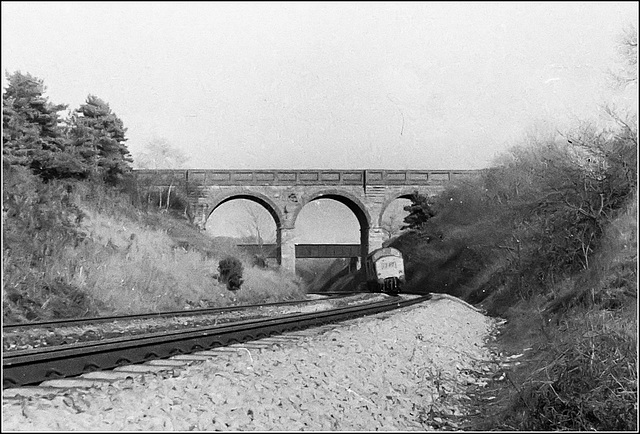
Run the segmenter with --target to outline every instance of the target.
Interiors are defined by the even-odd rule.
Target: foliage
[[[131,180],[130,190],[135,197],[137,205],[141,210],[152,211],[169,212],[179,218],[185,217],[192,224],[194,217],[188,197],[187,187],[196,188],[193,181],[186,184],[183,171],[178,171],[172,172],[168,175],[151,170],[142,174],[138,173],[125,180]]]
[[[507,381],[491,383],[485,392],[496,399],[481,409],[482,419],[474,429],[481,430],[538,431],[637,431],[637,332],[635,304],[616,310],[578,308],[552,321],[537,321],[536,302],[520,303],[508,316],[510,326],[500,340],[499,351],[507,353],[520,352],[526,346],[529,350],[517,365],[506,372]],[[522,314],[514,314],[518,309]]]
[[[74,111],[70,119],[62,120],[57,112],[66,109],[66,105],[53,105],[44,95],[45,88],[42,80],[19,72],[6,76],[9,83],[3,95],[3,165],[19,165],[28,167],[45,181],[67,178],[85,179],[89,177],[99,182],[106,182],[113,185],[122,180],[123,175],[131,171],[129,164],[132,160],[125,145],[125,129],[121,120],[114,114],[106,103],[93,95],[89,95],[86,102]]]
[[[434,216],[429,197],[416,192],[411,198],[413,204],[404,207],[404,210],[410,213],[404,218],[405,225],[400,228],[402,229],[421,229],[429,219]]]
[[[131,197],[115,188],[87,181],[67,181],[53,180],[45,184],[27,169],[12,167],[10,172],[20,172],[9,177],[5,171],[3,192],[6,211],[3,227],[3,318],[6,323],[83,316],[146,313],[189,308],[222,307],[241,302],[251,304],[300,298],[304,290],[298,281],[273,270],[254,268],[248,270],[241,292],[230,298],[225,284],[212,283],[210,270],[222,258],[231,254],[236,255],[236,251],[207,237],[183,219],[150,210],[146,212],[132,206]],[[34,235],[33,223],[42,220],[49,223],[47,231]],[[70,223],[63,232],[61,219]],[[81,219],[76,219],[76,212],[81,212]]]
[[[54,105],[44,96],[45,88],[42,80],[20,72],[16,72],[10,75],[7,73],[8,86],[3,95],[3,165],[18,165],[30,168],[35,173],[45,180],[57,178],[81,178],[86,175],[87,169],[76,148],[67,142],[58,112],[65,109],[66,105]]]
[[[590,128],[571,135],[566,144],[544,143],[522,157],[519,164],[514,165],[511,173],[528,174],[520,185],[521,191],[509,201],[520,217],[515,233],[519,240],[529,247],[521,253],[520,271],[531,276],[545,275],[550,285],[563,276],[589,269],[592,256],[599,246],[605,228],[630,198],[636,187],[635,157],[630,156],[635,153],[637,132],[629,131],[627,136],[598,133]],[[518,187],[512,182],[512,189]]]
[[[380,228],[384,231],[387,239],[393,238],[397,236],[401,233],[403,229],[403,225],[399,223],[400,217],[394,214],[389,214],[382,220],[380,224]]]
[[[3,306],[5,318],[14,320],[39,318],[44,319],[61,317],[70,313],[77,315],[95,313],[96,306],[88,299],[79,286],[63,278],[56,264],[66,251],[81,245],[85,235],[79,226],[85,215],[72,201],[73,184],[57,182],[43,183],[24,166],[4,166],[3,171],[3,206],[4,210],[3,229]]]
[[[101,180],[111,185],[115,185],[123,176],[131,171],[129,163],[133,161],[125,144],[125,135],[126,129],[121,121],[112,111],[107,103],[93,95],[89,95],[85,103],[75,110],[69,122],[69,134],[71,142],[80,153],[89,168],[91,178]]]
[[[478,178],[452,184],[429,204],[431,215],[414,233],[402,236],[394,243],[408,257],[407,274],[410,284],[467,298],[477,303],[495,292],[492,301],[505,307],[537,293],[554,295],[554,285],[566,278],[591,267],[593,256],[601,245],[605,229],[628,201],[637,187],[636,150],[637,130],[620,121],[618,129],[601,131],[586,127],[568,134],[565,142],[548,139],[536,140],[515,147],[498,159],[494,167],[484,170]]]
[[[529,404],[524,410],[527,416],[523,421],[523,430],[546,430],[562,428],[566,430],[606,430],[610,431],[627,430],[636,430],[637,396],[636,348],[630,335],[633,331],[618,328],[615,320],[609,325],[606,316],[593,318],[587,313],[581,317],[574,317],[558,328],[555,348],[549,348],[549,358],[553,357],[552,361],[544,366],[538,378],[532,378],[526,383],[522,398]],[[578,336],[575,330],[591,330]]]
[[[572,284],[557,294],[545,307],[545,311],[554,314],[565,311],[572,307],[582,307],[594,306],[600,309],[616,310],[625,306],[629,300],[637,298],[637,190],[627,205],[606,229],[604,234],[603,241],[593,258],[590,268],[574,277]]]
[[[494,206],[481,183],[471,182],[461,182],[449,186],[441,195],[432,199],[431,209],[434,214],[420,229],[404,234],[390,244],[401,250],[405,257],[405,269],[408,281],[406,290],[419,291],[429,288],[429,292],[442,292],[464,298],[473,284],[473,280],[495,260],[495,252],[500,252],[499,239],[508,235],[508,227],[495,224],[503,212]]]
[[[219,275],[219,281],[226,284],[228,290],[233,291],[239,290],[243,282],[242,278],[243,272],[243,266],[241,261],[234,257],[230,256],[221,260],[218,267]]]
[[[502,314],[508,322],[502,331],[493,351],[503,354],[525,354],[505,372],[506,380],[492,382],[482,393],[493,398],[490,404],[483,404],[479,412],[483,418],[473,430],[547,431],[552,430],[605,430],[610,431],[637,430],[637,191],[605,229],[599,248],[590,261],[590,268],[553,284],[550,296],[535,294],[527,300],[508,299]],[[486,305],[495,309],[496,300]]]

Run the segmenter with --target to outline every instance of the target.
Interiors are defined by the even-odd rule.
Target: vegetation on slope
[[[489,313],[507,319],[507,326],[498,344],[498,352],[526,354],[521,365],[507,374],[505,382],[493,384],[491,391],[502,398],[482,410],[483,420],[478,429],[550,430],[636,430],[637,419],[637,128],[633,123],[620,121],[618,128],[603,130],[586,128],[563,137],[533,140],[513,148],[479,176],[451,186],[428,203],[433,215],[391,243],[405,254],[408,281],[407,291],[427,291],[448,293],[480,305]]]
[[[479,429],[549,430],[637,430],[637,192],[606,229],[600,250],[594,255],[591,267],[556,285],[557,297],[534,296],[527,300],[519,300],[504,313],[509,322],[498,342],[498,350],[507,354],[526,353],[522,363],[508,372],[506,381],[493,383],[486,393],[500,398],[483,409],[483,420],[478,424]]]
[[[408,291],[445,292],[482,305],[489,313],[509,320],[498,345],[501,352],[526,354],[521,365],[506,374],[507,382],[492,384],[490,391],[499,393],[499,400],[483,409],[484,422],[477,424],[483,429],[550,430],[637,430],[637,124],[610,113],[618,127],[603,130],[587,126],[564,136],[536,138],[513,148],[477,178],[451,185],[435,199],[417,198],[411,209],[425,211],[424,217],[407,221],[413,230],[390,243],[402,251],[406,259]],[[127,157],[122,126],[104,103],[91,97],[77,113],[79,117],[102,117],[107,126],[104,141],[91,119],[69,121],[63,129],[56,113],[62,109],[43,100],[41,81],[20,74],[9,79],[12,89],[3,94],[3,318],[8,322],[82,315],[174,309],[205,304],[226,305],[232,294],[214,278],[219,260],[226,255],[199,235],[190,235],[188,225],[131,205],[141,202],[120,191],[126,187]],[[301,291],[297,281],[268,270],[246,266],[243,289],[235,294],[238,302],[267,300],[275,294],[284,299]],[[637,39],[630,46],[637,65]]]
[[[520,356],[514,365],[477,394],[488,399],[476,403],[479,415],[468,428],[480,430],[637,430],[638,410],[637,379],[637,249],[637,156],[638,152],[637,113],[625,118],[606,106],[603,111],[616,126],[600,129],[588,123],[564,135],[533,137],[498,158],[493,166],[475,178],[451,186],[434,199],[416,197],[412,210],[426,210],[424,217],[407,222],[413,230],[391,242],[405,254],[409,290],[445,292],[482,306],[489,314],[503,317],[508,321],[495,345],[497,353]],[[621,46],[625,68],[617,83],[637,87],[637,31],[632,29],[623,35]]]
[[[44,95],[43,80],[17,72],[8,76],[8,86],[3,95],[3,318],[6,323],[84,316],[162,311],[198,307],[254,303],[299,298],[304,291],[298,279],[273,269],[255,268],[251,258],[245,257],[232,246],[209,239],[185,219],[185,200],[172,191],[168,202],[165,192],[156,192],[141,198],[132,178],[124,125],[104,101],[92,95],[66,119],[57,114],[66,106],[51,104]],[[242,290],[230,291],[218,279],[220,260],[232,255],[243,261]]]
[[[283,275],[276,270],[251,267],[251,260],[229,246],[218,244],[176,215],[135,208],[129,195],[106,186],[100,186],[84,181],[52,181],[46,184],[27,171],[13,168],[4,172],[3,271],[3,317],[6,322],[93,315],[134,313],[264,302],[300,297],[304,291],[295,276]],[[242,290],[231,292],[217,278],[219,261],[229,255],[235,255],[245,263]]]

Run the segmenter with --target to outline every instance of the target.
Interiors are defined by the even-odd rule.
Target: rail
[[[229,345],[343,320],[387,311],[419,303],[432,298],[428,295],[410,298],[391,297],[387,300],[366,304],[336,308],[318,312],[289,314],[274,318],[242,321],[216,326],[207,326],[185,330],[107,339],[95,342],[88,342],[7,352],[3,353],[3,388],[34,384],[50,379],[74,376],[87,372],[114,368],[119,366],[139,363]]]
[[[297,300],[282,302],[263,303],[258,305],[246,305],[196,309],[139,314],[124,315],[81,318],[75,318],[12,324],[3,324],[2,327],[3,332],[23,328],[40,328],[68,326],[81,326],[89,324],[95,324],[107,322],[122,321],[128,321],[144,319],[166,318],[214,314],[223,312],[236,311],[257,308],[281,306],[287,306],[299,304],[310,304],[318,301],[311,298],[311,300]],[[347,292],[343,293],[332,293],[327,299],[341,298],[353,294],[352,292]]]

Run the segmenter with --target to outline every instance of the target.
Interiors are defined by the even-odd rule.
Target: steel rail
[[[391,310],[423,302],[432,298],[428,295],[409,299],[397,297],[374,303],[343,307],[310,313],[295,313],[268,319],[247,320],[215,326],[207,326],[179,331],[106,339],[94,342],[84,342],[72,344],[15,351],[3,354],[3,388],[34,384],[50,379],[73,376],[88,372],[107,369],[209,349],[252,340],[310,327]]]
[[[308,300],[299,300],[283,302],[276,302],[253,305],[232,306],[213,308],[204,308],[198,309],[138,314],[84,318],[76,318],[13,324],[2,324],[2,330],[5,331],[26,328],[40,328],[70,326],[77,326],[87,324],[94,324],[107,322],[124,321],[128,321],[140,319],[150,319],[189,316],[195,316],[219,313],[224,312],[254,309],[263,307],[284,306],[294,305],[298,304],[317,303],[318,299],[312,299]],[[344,295],[337,293],[331,293],[325,300],[339,299],[357,293],[344,293]]]

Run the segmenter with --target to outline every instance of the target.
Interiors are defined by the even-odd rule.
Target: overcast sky
[[[92,93],[106,101],[127,127],[128,147],[135,156],[153,137],[164,139],[190,157],[189,168],[301,168],[474,169],[488,166],[494,157],[533,128],[560,128],[580,118],[596,115],[598,106],[612,97],[605,72],[615,64],[615,43],[624,26],[637,22],[638,2],[499,3],[359,2],[352,3],[186,2],[2,2],[2,69],[10,73],[20,69],[44,80],[50,100],[76,109]]]
[[[637,105],[637,90],[613,92],[607,80],[607,72],[616,67],[616,42],[624,27],[638,22],[638,2],[577,2],[559,3],[337,2],[333,3],[207,2],[2,2],[2,70],[11,73],[20,69],[44,80],[50,101],[78,108],[90,93],[104,99],[127,126],[128,147],[135,157],[151,139],[161,138],[190,157],[187,168],[308,169],[475,169],[489,166],[493,158],[534,130],[563,130],[578,121],[598,116],[598,107],[607,102]],[[322,230],[317,219],[302,216],[298,226],[302,242],[359,242],[359,229],[354,215],[343,205],[336,203],[325,217],[321,205],[312,213],[327,224]],[[235,200],[225,205],[236,210],[218,214],[209,227],[212,234],[231,235],[247,205]],[[345,231],[336,231],[336,221]]]

